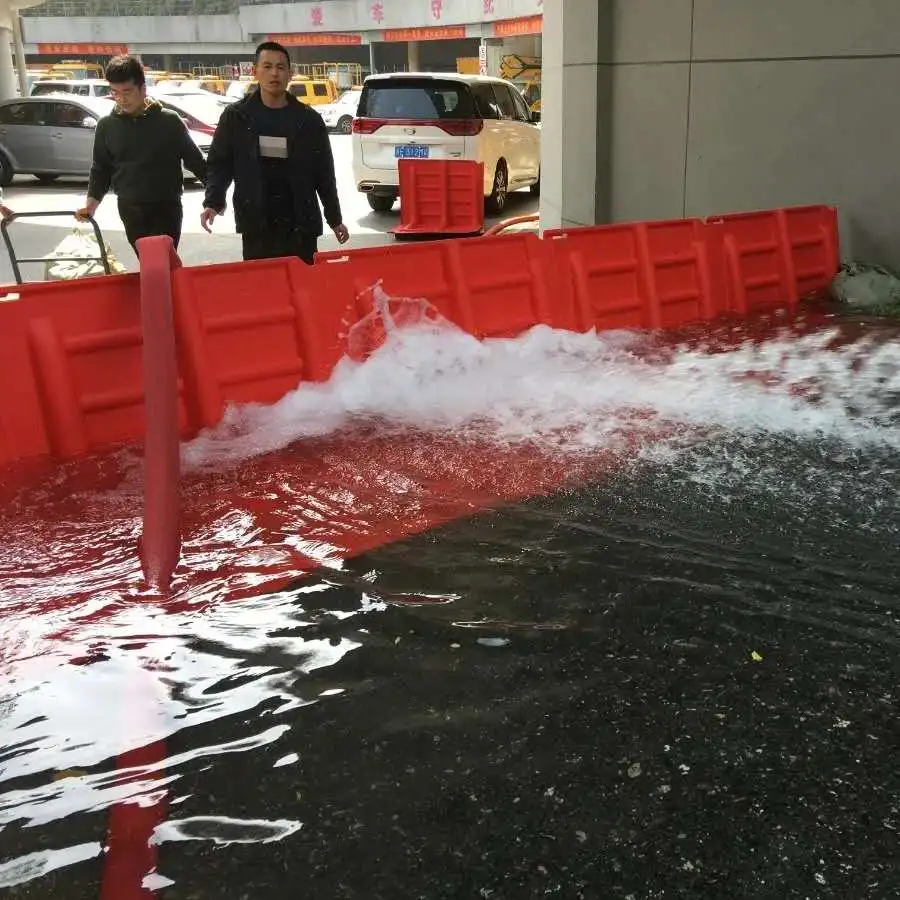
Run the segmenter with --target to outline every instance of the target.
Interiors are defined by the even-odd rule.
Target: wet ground
[[[21,641],[12,672],[30,685],[27,697],[9,689],[0,764],[0,882],[15,896],[78,900],[134,897],[134,873],[147,865],[138,836],[155,827],[156,871],[144,884],[164,900],[270,898],[538,898],[888,898],[900,896],[897,845],[900,810],[896,716],[900,663],[900,517],[896,406],[867,407],[876,378],[851,395],[834,365],[829,392],[840,382],[851,418],[825,435],[793,425],[777,403],[754,421],[629,459],[573,487],[452,522],[294,581],[288,590],[230,604],[207,604],[177,626],[127,613],[87,657],[65,664],[67,678],[29,674]],[[143,734],[168,738],[142,754],[119,756],[118,775],[109,759]],[[109,829],[109,804],[138,795],[146,807],[119,806]],[[882,357],[883,398],[897,376]],[[870,430],[864,440],[849,425],[861,421]],[[136,680],[137,660],[153,674]]]

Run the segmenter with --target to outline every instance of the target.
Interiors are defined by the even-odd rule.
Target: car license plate
[[[425,145],[400,145],[395,147],[395,158],[424,159],[428,158],[429,154],[429,147]]]

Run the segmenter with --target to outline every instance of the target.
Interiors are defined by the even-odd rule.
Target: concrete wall
[[[664,218],[810,203],[834,203],[840,207],[845,256],[900,264],[900,1],[889,0],[600,0],[593,59],[571,57],[572,41],[583,37],[597,15],[569,0],[545,0],[544,170],[557,158],[572,196],[580,184],[595,188],[594,221]],[[609,161],[606,179],[574,144],[586,138],[580,114],[555,116],[549,105],[554,62],[566,73],[561,101],[579,106],[584,95],[595,95],[598,157]],[[554,193],[551,182],[549,202],[560,207],[557,220],[576,221],[586,217],[585,203],[567,205],[563,188]],[[557,28],[569,46],[551,47],[547,28]]]
[[[210,53],[228,52],[228,46],[254,46],[252,38],[241,31],[239,15],[180,16],[125,16],[116,18],[98,17],[28,17],[23,20],[24,37],[27,50],[39,43],[79,43],[124,44],[137,48],[153,45],[172,53],[180,52],[175,47],[211,47]]]

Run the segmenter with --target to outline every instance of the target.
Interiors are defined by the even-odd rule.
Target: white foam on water
[[[654,337],[640,332],[570,333],[539,325],[516,339],[478,340],[437,316],[424,300],[390,301],[376,290],[376,312],[350,331],[351,348],[379,316],[388,334],[384,343],[362,363],[343,358],[326,384],[304,384],[272,406],[248,405],[230,408],[219,428],[198,437],[183,450],[187,467],[213,467],[283,448],[297,440],[325,436],[361,423],[376,423],[379,431],[414,430],[491,440],[499,444],[538,443],[563,452],[577,453],[618,446],[624,432],[675,426],[676,433],[700,429],[836,439],[853,444],[900,448],[900,344],[864,342],[833,348],[833,330],[802,337],[782,336],[760,343],[748,342],[726,353],[681,346],[664,353],[652,353]]]
[[[102,845],[97,842],[88,842],[68,847],[41,850],[0,863],[0,888],[11,888],[28,882],[65,867],[96,858],[102,853]]]
[[[239,819],[225,816],[214,816],[196,816],[178,820],[170,820],[157,826],[150,840],[150,844],[159,844],[167,842],[196,841],[207,841],[221,846],[233,844],[270,843],[284,839],[302,828],[302,823],[294,820]]]

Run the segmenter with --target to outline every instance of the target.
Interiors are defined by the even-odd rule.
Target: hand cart
[[[105,244],[103,240],[101,230],[93,217],[89,217],[86,221],[91,225],[101,254],[95,257],[55,257],[51,256],[36,258],[18,258],[8,231],[10,225],[16,220],[26,218],[51,217],[74,217],[72,209],[63,211],[42,211],[18,213],[14,213],[0,222],[0,231],[7,250],[12,268],[17,284],[23,284],[23,280],[20,267],[21,263],[40,263],[45,264],[49,261],[58,262],[101,262],[106,275],[112,274]]]

